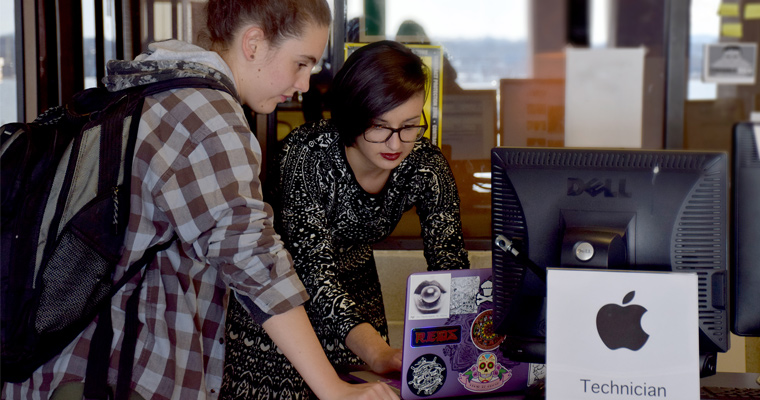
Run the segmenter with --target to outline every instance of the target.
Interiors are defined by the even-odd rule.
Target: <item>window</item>
[[[84,69],[84,87],[89,88],[97,86],[97,78],[98,74],[97,67],[96,33],[96,9],[102,9],[103,35],[104,44],[103,55],[103,65],[109,60],[116,58],[115,44],[115,34],[114,9],[115,5],[113,0],[82,0],[82,6]],[[95,2],[101,2],[97,8]]]
[[[691,5],[690,38],[690,46],[688,92],[688,100],[706,100],[715,99],[717,95],[717,84],[702,82],[703,54],[705,45],[718,42],[720,23],[720,18],[717,11],[721,2],[720,0],[692,0]]]
[[[0,125],[10,122],[22,120],[22,117],[19,112],[17,97],[18,89],[18,82],[21,78],[21,74],[17,74],[17,57],[22,52],[17,52],[16,39],[16,22],[15,17],[17,12],[21,12],[17,9],[17,2],[12,2],[13,12],[6,12],[0,13],[0,102],[3,106],[0,109]]]
[[[427,43],[442,47],[444,56],[440,145],[454,172],[460,194],[463,228],[468,247],[472,249],[490,249],[490,149],[497,145],[542,146],[561,146],[565,144],[566,53],[568,49],[647,49],[641,62],[647,69],[644,84],[651,89],[642,96],[641,129],[652,135],[648,147],[662,147],[666,83],[666,2],[646,2],[623,0],[576,0],[549,2],[534,2],[527,0],[482,0],[466,3],[456,0],[346,0],[346,21],[334,21],[345,24],[346,41],[368,42],[379,39],[392,39],[408,43]],[[413,210],[404,216],[391,238],[402,240],[419,238],[419,222]],[[290,121],[279,137],[298,124]],[[419,241],[410,248],[421,247]]]
[[[748,120],[751,112],[760,110],[760,83],[742,85],[706,83],[701,79],[704,43],[759,43],[760,20],[743,18],[744,6],[757,3],[740,0],[649,0],[556,0],[539,2],[528,0],[327,0],[343,16],[334,21],[334,32],[344,36],[332,38],[324,60],[314,72],[311,87],[324,93],[341,60],[332,60],[345,41],[372,40],[371,36],[409,42],[425,42],[441,47],[444,56],[440,144],[454,171],[462,201],[462,215],[467,245],[490,249],[490,148],[497,145],[558,146],[566,145],[566,63],[568,50],[644,49],[645,67],[641,132],[653,137],[643,146],[700,149],[730,149],[730,127],[737,121]],[[84,0],[82,4],[82,39],[66,24],[55,26],[56,14],[46,9],[39,27],[28,26],[24,29],[40,36],[27,38],[22,46],[16,32],[19,11],[0,14],[0,73],[0,123],[28,118],[72,95],[76,89],[97,85],[98,70],[94,38],[99,32],[104,41],[100,62],[119,57],[133,58],[151,42],[172,37],[194,43],[205,24],[204,0]],[[309,94],[303,94],[279,107],[275,116],[258,116],[252,126],[262,140],[272,132],[280,139],[305,121],[303,105]],[[419,224],[414,213],[410,211],[394,233],[395,238],[419,238]],[[75,48],[77,43],[83,43],[83,62],[81,66],[67,53],[58,54],[57,44],[65,48]],[[720,28],[727,23],[744,26],[739,35],[724,35]],[[671,51],[671,46],[683,36],[672,35],[673,29],[684,29],[688,41]],[[28,103],[18,102],[17,92],[30,91]],[[723,6],[736,6],[739,15],[725,15]],[[96,11],[102,9],[102,27],[95,27]],[[27,52],[26,68],[21,67],[22,48]],[[60,15],[73,4],[62,0]],[[329,118],[329,110],[322,106],[319,117]],[[25,13],[35,16],[34,7],[25,7]],[[20,85],[27,70],[26,90]],[[542,92],[544,100],[529,97]]]
[[[388,0],[381,2],[349,0],[346,7],[347,21],[347,41],[370,41],[378,37],[409,43],[424,43],[443,47],[441,127],[441,148],[448,160],[454,173],[461,199],[461,210],[464,233],[470,247],[490,237],[490,149],[500,143],[499,114],[500,85],[502,79],[525,79],[531,76],[529,0],[486,0],[465,4],[455,0]],[[406,214],[393,234],[393,238],[419,239],[419,220],[413,210]]]
[[[143,16],[144,24],[142,38],[146,46],[151,42],[174,38],[192,43],[198,43],[198,33],[205,28],[205,0],[141,0],[144,9],[150,12]]]
[[[719,150],[731,152],[731,133],[734,123],[751,120],[752,113],[760,112],[760,80],[757,67],[760,59],[757,55],[760,44],[760,20],[752,16],[751,7],[758,7],[758,2],[734,0],[692,0],[690,9],[691,13],[691,21],[689,29],[690,47],[688,97],[685,103],[684,134],[684,147],[688,149],[703,150]],[[720,60],[720,50],[737,44],[741,46],[741,58],[751,59],[754,53],[755,82],[734,83],[728,79],[717,79],[713,75],[706,83],[704,70],[705,66]],[[704,51],[708,45],[713,51],[709,54]]]

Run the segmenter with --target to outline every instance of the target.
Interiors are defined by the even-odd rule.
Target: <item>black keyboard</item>
[[[760,388],[745,388],[723,387],[717,387],[703,386],[701,388],[700,399],[705,400],[760,400]]]

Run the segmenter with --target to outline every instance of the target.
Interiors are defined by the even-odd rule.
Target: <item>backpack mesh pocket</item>
[[[110,277],[113,270],[114,264],[106,259],[70,231],[66,229],[60,237],[60,241],[43,272],[42,281],[43,288],[35,323],[36,332],[54,332],[69,325],[83,317],[90,316],[102,300],[107,299],[112,285]]]

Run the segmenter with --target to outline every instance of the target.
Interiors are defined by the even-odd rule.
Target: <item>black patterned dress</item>
[[[316,333],[330,361],[336,366],[361,365],[362,361],[344,345],[349,330],[361,323],[368,322],[388,341],[388,330],[372,246],[387,237],[395,228],[404,212],[415,206],[420,219],[424,251],[429,270],[470,268],[463,240],[459,210],[460,203],[454,178],[447,162],[438,148],[427,139],[417,142],[412,151],[391,174],[383,190],[377,194],[368,193],[358,184],[347,161],[344,147],[334,126],[328,120],[299,127],[285,139],[280,158],[280,174],[277,194],[267,200],[275,204],[277,228],[293,258],[295,267],[311,298],[306,309]],[[285,357],[280,353],[260,326],[254,322],[238,302],[231,300],[228,311],[226,328],[227,338],[225,370],[222,398],[285,399],[308,398],[310,391]]]

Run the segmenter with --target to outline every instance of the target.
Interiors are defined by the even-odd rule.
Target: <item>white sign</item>
[[[592,398],[621,399],[659,398],[664,399],[699,399],[699,361],[697,275],[689,273],[628,272],[601,270],[549,269],[547,282],[547,400],[588,399]]]
[[[641,148],[644,142],[643,121],[645,48],[579,49],[567,48],[566,53],[565,130],[565,147],[590,147]]]

